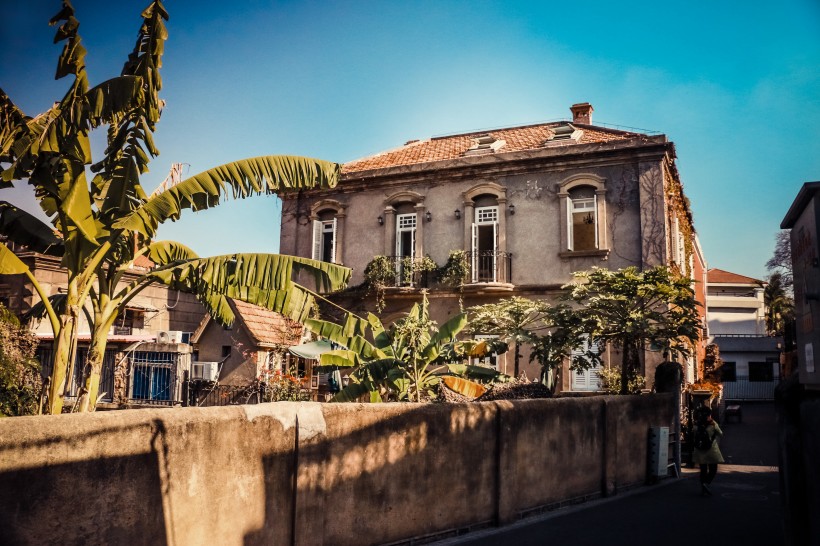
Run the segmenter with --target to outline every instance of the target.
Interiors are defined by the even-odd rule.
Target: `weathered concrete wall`
[[[647,427],[668,424],[672,418],[671,398],[667,395],[636,397],[605,397],[454,405],[277,403],[224,408],[189,408],[21,418],[0,420],[0,543],[17,544],[280,544],[382,544],[471,526],[510,522],[527,512],[579,497],[607,494],[645,480]]]

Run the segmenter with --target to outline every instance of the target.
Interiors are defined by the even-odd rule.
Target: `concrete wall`
[[[530,512],[574,499],[615,493],[620,488],[645,481],[647,428],[672,422],[672,399],[667,395],[646,396],[514,401],[462,405],[273,403],[254,406],[131,411],[0,420],[0,543],[9,544],[301,544],[382,544],[469,527],[510,522]]]

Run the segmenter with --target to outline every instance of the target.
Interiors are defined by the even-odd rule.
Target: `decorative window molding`
[[[343,260],[342,244],[347,205],[333,199],[322,199],[312,205],[310,218],[313,226],[312,243],[312,259],[333,263],[342,264]]]
[[[464,219],[464,248],[471,254],[472,283],[482,283],[511,282],[507,275],[508,271],[505,269],[506,255],[507,187],[488,181],[479,183],[463,193]]]
[[[384,201],[384,210],[383,215],[385,219],[384,226],[385,233],[384,242],[384,255],[389,256],[394,255],[423,256],[423,230],[425,222],[422,217],[425,211],[424,202],[425,196],[414,191],[404,190],[388,196]],[[397,210],[399,205],[412,205],[416,218],[411,230],[407,213],[399,214]],[[403,217],[403,225],[397,224],[399,216]],[[406,237],[402,241],[402,234]],[[412,245],[412,249],[406,245]]]
[[[561,257],[580,257],[597,256],[606,257],[608,252],[605,179],[594,174],[588,173],[571,176],[558,185],[557,190],[562,218],[560,231],[561,237]]]

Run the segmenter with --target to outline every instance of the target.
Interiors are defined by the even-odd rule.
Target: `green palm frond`
[[[173,263],[197,259],[200,257],[194,251],[185,245],[174,241],[153,241],[148,246],[146,256],[153,262],[158,265],[165,265]]]
[[[29,267],[21,260],[6,246],[3,243],[0,247],[0,275],[10,275],[25,274],[31,271]]]
[[[5,201],[0,201],[0,233],[15,243],[24,245],[34,251],[55,256],[61,256],[64,251],[63,241],[55,235],[51,227],[30,214]]]
[[[363,337],[359,335],[350,335],[346,332],[344,327],[331,322],[314,319],[307,319],[304,323],[305,327],[318,336],[329,340],[345,347],[358,355],[361,359],[368,360],[375,358],[387,358],[386,354],[374,346]]]
[[[331,188],[337,184],[340,172],[339,164],[314,159],[290,156],[263,156],[229,163],[203,172],[187,179],[151,197],[139,208],[114,223],[115,228],[136,231],[147,237],[153,237],[159,224],[169,219],[176,221],[184,209],[200,210],[215,206],[231,191],[234,198],[244,198],[252,195],[278,193],[318,187]]]

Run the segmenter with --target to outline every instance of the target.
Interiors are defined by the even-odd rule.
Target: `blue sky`
[[[593,121],[663,132],[676,143],[680,173],[695,216],[696,228],[710,266],[762,278],[782,219],[803,182],[820,179],[820,4],[814,0],[751,1],[625,2],[315,2],[266,1],[210,2],[167,0],[169,35],[162,74],[167,105],[154,139],[161,152],[142,182],[149,191],[163,180],[172,162],[189,163],[190,175],[228,161],[265,154],[297,154],[344,162],[434,135],[568,118],[570,104],[589,101],[595,108]],[[54,30],[46,22],[60,8],[57,0],[2,1],[0,24],[0,85],[30,116],[42,111],[66,92],[67,80],[52,80],[60,47],[52,44]],[[241,251],[278,252],[279,202],[274,196],[227,203],[213,210],[188,215],[160,230],[159,237],[181,240],[203,255]],[[117,74],[132,47],[146,0],[74,0],[92,85]],[[37,210],[25,188],[6,191],[0,198]]]

